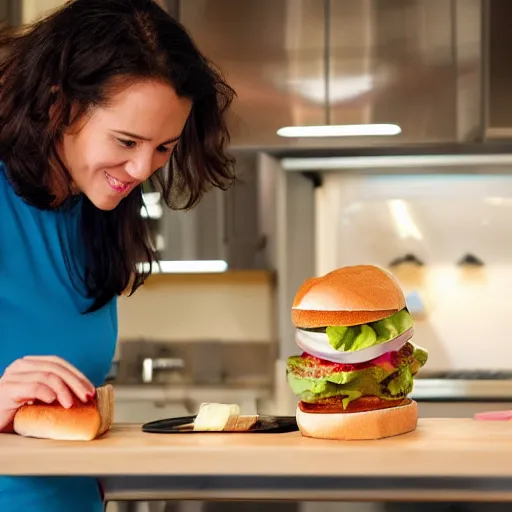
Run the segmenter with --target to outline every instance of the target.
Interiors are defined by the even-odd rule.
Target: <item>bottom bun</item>
[[[58,440],[81,441],[90,441],[102,435],[110,429],[113,423],[114,409],[114,388],[109,384],[97,388],[95,398],[86,404],[78,402],[67,410],[58,403],[48,404],[34,404],[22,406],[16,413],[13,424],[14,431],[21,436]]]
[[[303,436],[321,439],[342,440],[371,440],[400,435],[415,430],[417,426],[418,414],[417,403],[413,400],[403,405],[379,410],[351,413],[312,413],[304,412],[298,406],[296,412],[296,418],[299,429]]]

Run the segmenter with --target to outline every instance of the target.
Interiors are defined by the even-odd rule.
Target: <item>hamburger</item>
[[[322,276],[306,280],[299,289],[293,301],[291,318],[296,330],[295,340],[303,354],[287,358],[287,383],[299,399],[296,411],[297,424],[302,434],[308,437],[347,440],[376,439],[399,435],[413,430],[417,427],[418,411],[416,402],[408,397],[413,388],[413,378],[428,359],[427,351],[411,342],[414,332],[413,320],[407,309],[404,295],[397,281],[389,272],[373,265],[357,265],[340,268]]]
[[[16,413],[13,423],[13,431],[21,436],[56,440],[77,441],[90,441],[106,433],[112,427],[114,412],[114,388],[109,384],[96,389],[95,397],[85,404],[76,399],[74,404],[68,410],[56,401],[50,404],[39,402],[23,405]]]

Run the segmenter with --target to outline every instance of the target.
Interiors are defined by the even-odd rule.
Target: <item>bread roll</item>
[[[296,415],[297,424],[302,435],[313,438],[337,440],[373,440],[400,435],[415,430],[417,426],[418,414],[417,402],[410,400],[405,405],[377,410],[352,413],[311,413],[303,411],[297,406]]]
[[[76,441],[90,441],[102,435],[110,429],[113,423],[114,413],[114,388],[108,383],[107,385],[97,388],[95,397],[87,403],[77,401],[71,408],[66,409],[57,402],[50,404],[35,404],[22,406],[16,413],[13,424],[14,431],[21,436],[59,440]]]
[[[406,306],[405,297],[395,277],[390,273],[382,268],[371,265],[359,265],[340,268],[320,277],[311,278],[305,281],[296,293],[292,306],[292,321],[295,326],[305,328],[310,328],[330,326],[350,326],[373,322],[390,316]]]

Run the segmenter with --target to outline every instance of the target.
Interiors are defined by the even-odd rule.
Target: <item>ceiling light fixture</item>
[[[228,265],[226,261],[222,260],[176,260],[174,261],[159,261],[158,263],[154,262],[151,268],[153,273],[222,273],[228,271]],[[139,271],[145,271],[149,270],[149,263],[137,264]]]
[[[390,136],[402,133],[400,127],[394,124],[361,124],[359,125],[331,125],[309,126],[290,126],[281,128],[277,131],[277,135],[284,137],[339,137],[362,136]]]

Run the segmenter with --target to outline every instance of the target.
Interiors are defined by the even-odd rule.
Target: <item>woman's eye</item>
[[[125,147],[130,149],[135,147],[136,146],[136,142],[132,140],[120,139],[118,139],[119,143]]]
[[[160,146],[156,149],[161,153],[167,153],[171,151],[171,148],[169,147],[164,146]]]

